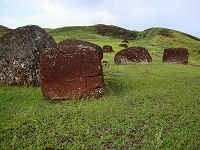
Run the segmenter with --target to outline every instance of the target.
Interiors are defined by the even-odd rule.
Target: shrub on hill
[[[169,29],[161,29],[158,34],[164,36],[168,37],[172,37],[171,32]]]
[[[126,29],[115,26],[110,25],[98,24],[97,26],[96,24],[96,29],[97,33],[103,36],[110,36],[114,38],[120,38],[126,40],[132,40],[136,39],[136,38],[138,34],[138,32],[137,31],[133,31],[127,30]]]

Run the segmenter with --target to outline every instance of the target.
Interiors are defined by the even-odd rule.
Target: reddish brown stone
[[[139,63],[146,64],[150,64],[152,63],[152,59],[149,53],[145,48],[141,47],[131,47],[120,51],[117,53],[116,54],[114,60],[116,64],[132,64]]]
[[[120,44],[119,46],[121,47],[128,48],[128,45],[126,44]]]
[[[103,52],[109,52],[107,53],[113,52],[115,51],[111,48],[113,47],[109,45],[104,45],[103,48]]]
[[[95,96],[100,97],[104,94],[104,81],[102,68],[101,61],[97,52],[89,50],[91,48],[69,47],[68,48],[56,49],[52,51],[48,51],[43,53],[40,63],[40,72],[41,86],[44,97],[53,100],[79,99],[81,98],[88,97],[95,95]]]
[[[126,40],[121,41],[124,43],[130,43]]]
[[[163,62],[169,62],[181,64],[186,64],[184,65],[188,64],[188,58],[189,56],[188,49],[184,48],[168,48],[164,50],[163,57]]]
[[[90,50],[96,51],[98,53],[101,60],[103,59],[103,51],[101,47],[100,46],[93,43],[92,43],[85,41],[73,39],[67,39],[65,40],[64,40],[58,43],[58,47],[61,48],[65,48],[77,46],[79,47],[83,46],[89,48],[90,48]]]

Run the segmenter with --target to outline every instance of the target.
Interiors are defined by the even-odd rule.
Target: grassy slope
[[[196,47],[198,48],[199,42],[192,40],[181,33],[171,30],[173,38],[164,36],[158,35],[160,29],[151,29],[141,33],[137,40],[130,42],[129,46],[144,46],[149,50],[153,57],[153,65],[115,65],[113,59],[115,53],[105,54],[103,58],[111,63],[111,67],[104,67],[106,89],[105,96],[98,100],[94,99],[84,100],[73,100],[60,103],[51,103],[43,98],[41,93],[40,88],[35,88],[0,86],[0,129],[0,148],[5,149],[42,149],[46,148],[65,149],[87,149],[92,148],[100,149],[109,148],[118,149],[122,148],[127,149],[131,148],[140,149],[197,149],[200,145],[199,139],[200,137],[200,110],[199,105],[200,101],[200,71],[199,66],[184,65],[161,63],[162,52],[164,48],[178,46],[187,47],[192,54],[190,58],[190,63],[199,64]],[[73,38],[85,40],[96,43],[102,46],[106,44],[112,45],[115,51],[122,49],[117,45],[121,44],[122,39],[114,39],[107,36],[96,35],[94,27],[74,27],[67,30],[57,29],[56,30],[46,29],[58,42],[67,38]],[[145,41],[140,39],[146,34]]]
[[[165,48],[176,47],[183,47],[188,48],[190,55],[189,59],[189,63],[195,63],[200,64],[200,39],[196,40],[193,39],[187,36],[180,32],[168,29],[162,28],[152,28],[142,32],[138,32],[138,36],[135,40],[129,41],[129,46],[141,46],[146,48],[151,54],[155,60],[157,60],[161,61],[163,52]],[[110,36],[104,36],[97,34],[96,28],[97,24],[96,26],[80,27],[79,26],[75,27],[69,27],[54,29],[47,29],[46,31],[56,39],[56,42],[69,38],[71,38],[90,41],[100,45],[101,46],[108,44],[112,45],[116,51],[118,51],[122,49],[122,48],[117,45],[121,44],[122,39],[109,37]],[[162,34],[162,30],[167,31],[163,36]]]

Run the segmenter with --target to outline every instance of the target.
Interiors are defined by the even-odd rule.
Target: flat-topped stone
[[[76,46],[80,46],[78,47],[83,46],[89,48],[94,51],[98,51],[97,52],[101,60],[103,59],[103,51],[101,47],[99,45],[85,41],[73,39],[67,39],[65,40],[64,40],[58,43],[58,47],[61,48],[67,48],[73,46],[73,47]]]
[[[108,45],[104,45],[103,48],[103,52],[106,53],[110,53],[115,51],[113,49],[112,46]]]
[[[184,48],[168,48],[164,50],[163,57],[163,62],[169,62],[181,64],[186,64],[184,65],[188,64],[188,60],[189,54],[188,49]]]
[[[48,51],[43,53],[40,64],[40,70],[41,86],[44,97],[53,100],[57,100],[78,99],[92,96],[101,97],[104,93],[104,80],[102,68],[101,61],[97,52],[89,50],[91,48],[75,47],[70,47],[64,48],[59,49],[59,48],[52,51]]]

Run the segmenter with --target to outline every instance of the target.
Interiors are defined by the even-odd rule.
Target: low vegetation
[[[13,29],[10,29],[4,26],[0,25],[0,37],[7,33],[8,32],[12,30]]]
[[[152,65],[115,65],[113,60],[115,53],[105,53],[103,60],[110,61],[110,67],[104,67],[105,88],[105,94],[102,99],[89,98],[91,99],[72,100],[54,103],[43,98],[40,87],[20,87],[0,86],[0,149],[107,149],[198,149],[200,146],[200,105],[199,107],[200,99],[200,55],[198,52],[200,49],[200,42],[187,36],[180,32],[172,30],[160,28],[152,28],[138,33],[134,40],[129,41],[129,46],[143,46],[149,51],[153,59]],[[101,45],[112,45],[116,52],[124,48],[118,46],[125,39],[105,35],[103,36],[97,33],[95,25],[90,27],[68,27],[56,29],[46,29],[46,31],[54,37],[58,42],[67,38],[72,38],[84,40]],[[189,65],[184,65],[165,63],[161,63],[163,50],[170,47],[187,47],[190,53]]]

